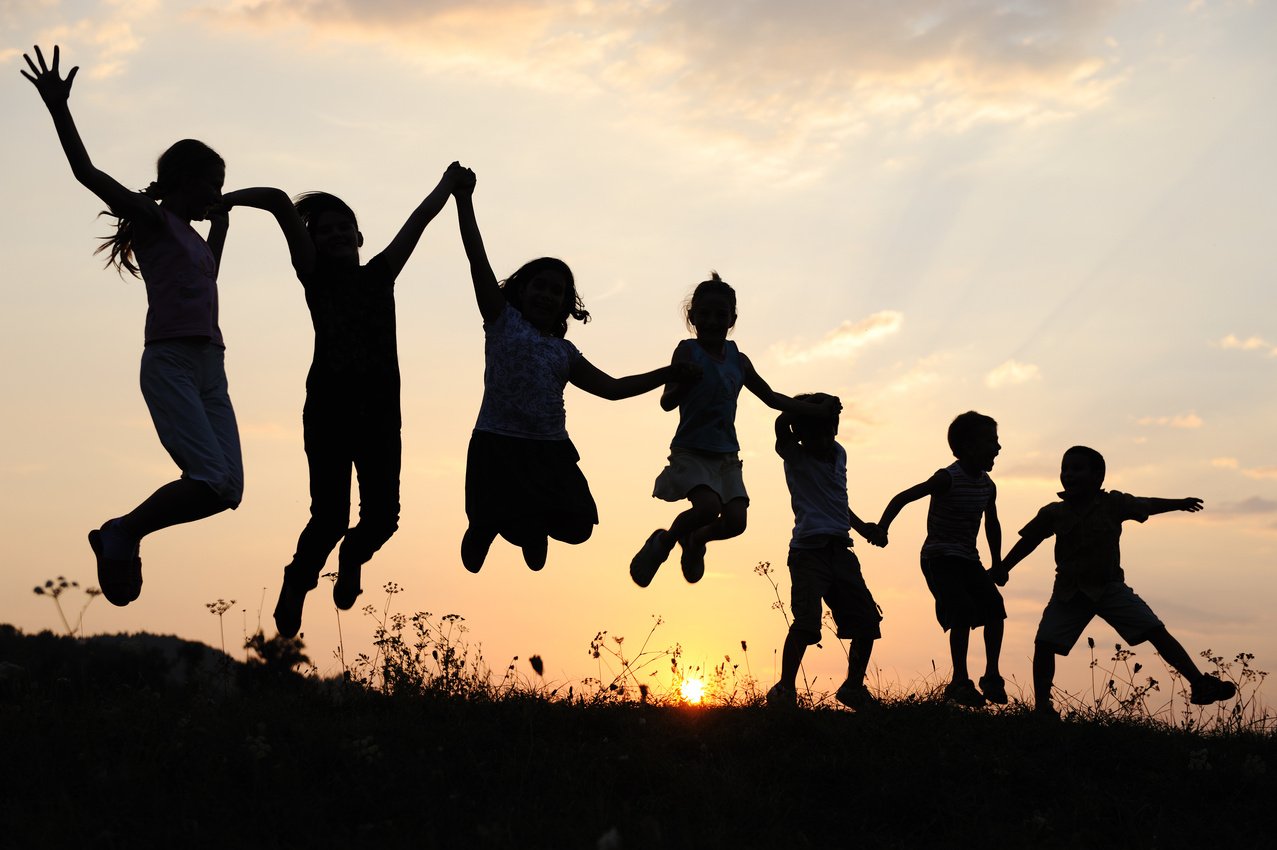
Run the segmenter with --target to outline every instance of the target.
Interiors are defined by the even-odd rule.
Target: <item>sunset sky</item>
[[[151,182],[156,155],[179,137],[204,139],[227,159],[227,185],[334,191],[358,212],[370,259],[455,159],[477,172],[476,210],[497,276],[547,253],[570,263],[593,321],[568,335],[596,366],[618,376],[661,366],[684,336],[681,301],[714,268],[738,290],[737,343],[777,391],[838,393],[853,509],[874,520],[892,495],[951,462],[943,433],[954,414],[974,408],[998,419],[1003,450],[994,472],[1007,548],[1039,507],[1055,498],[1060,453],[1076,442],[1106,454],[1109,487],[1142,495],[1204,498],[1207,510],[1128,524],[1122,543],[1128,579],[1193,654],[1253,652],[1261,670],[1277,665],[1277,281],[1273,267],[1277,214],[1277,7],[1265,0],[773,3],[306,0],[0,2],[4,270],[0,285],[0,390],[5,400],[0,467],[0,619],[30,631],[59,625],[51,603],[30,590],[53,576],[95,582],[86,531],[130,508],[177,472],[158,442],[136,384],[146,297],[141,282],[120,279],[93,256],[101,203],[73,180],[39,96],[18,73],[31,46],[61,44],[64,67],[80,65],[70,104],[95,164],[133,188]],[[772,441],[773,412],[745,394],[738,421],[752,506],[745,535],[710,547],[706,579],[689,587],[672,559],[646,591],[631,585],[626,566],[647,535],[680,509],[649,497],[677,420],[650,396],[610,403],[568,388],[568,425],[601,511],[594,539],[576,548],[552,543],[545,571],[529,573],[516,549],[499,542],[478,576],[460,566],[465,448],[482,393],[483,337],[451,204],[432,224],[398,282],[405,446],[401,530],[365,570],[365,601],[383,605],[382,582],[402,585],[393,610],[462,614],[492,667],[540,653],[550,682],[599,675],[587,645],[598,630],[625,636],[631,653],[660,615],[652,646],[682,645],[685,662],[712,667],[728,655],[770,686],[786,626],[756,563],[770,561],[788,602],[785,554],[793,516]],[[308,513],[300,415],[313,338],[307,311],[274,221],[256,210],[235,211],[219,281],[229,378],[244,443],[247,489],[241,509],[145,540],[143,597],[123,610],[98,599],[85,615],[87,632],[148,631],[219,643],[206,602],[237,600],[226,620],[228,645],[270,620],[280,575]],[[886,551],[857,544],[867,581],[886,615],[874,662],[886,684],[947,679],[947,649],[917,564],[926,508],[919,502],[901,514]],[[1003,667],[1027,692],[1032,638],[1054,571],[1048,545],[1012,574]],[[306,606],[305,641],[322,673],[336,671],[337,621],[323,584]],[[828,691],[844,674],[843,652],[829,641],[807,655],[806,676]],[[374,623],[355,610],[341,620],[348,655],[368,647]],[[1090,688],[1085,642],[1058,669],[1066,688]],[[1118,636],[1099,620],[1086,633],[1110,648]]]

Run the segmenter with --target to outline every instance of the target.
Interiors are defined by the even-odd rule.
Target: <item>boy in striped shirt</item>
[[[948,634],[954,676],[945,690],[945,699],[975,708],[987,701],[1005,705],[1007,697],[999,663],[1006,613],[1002,596],[981,563],[976,543],[982,519],[993,571],[1001,568],[1001,529],[996,510],[996,487],[988,474],[1000,450],[995,419],[971,410],[956,417],[948,428],[948,442],[957,462],[935,472],[930,478],[897,494],[887,505],[876,527],[885,538],[891,523],[905,505],[929,495],[927,534],[921,552],[921,568],[935,603],[937,620]],[[983,627],[987,665],[978,690],[968,674],[967,659],[970,631]]]

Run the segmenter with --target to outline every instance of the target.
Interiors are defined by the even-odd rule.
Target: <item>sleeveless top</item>
[[[692,387],[679,405],[679,424],[670,447],[724,454],[738,452],[739,446],[734,423],[738,397],[744,381],[738,349],[733,341],[725,341],[722,362],[711,356],[694,340],[687,340],[686,344],[692,353],[691,360],[702,368],[702,379]]]
[[[216,263],[210,246],[189,224],[161,207],[160,230],[153,238],[134,244],[134,254],[147,291],[148,307],[145,325],[145,343],[191,336],[205,338],[218,347],[225,347],[218,323],[218,295],[216,281]]]
[[[968,475],[957,461],[943,470],[951,476],[951,486],[946,493],[931,497],[927,518],[927,535],[921,551],[924,556],[951,555],[965,558],[979,562],[980,558],[976,545],[980,524],[989,501],[994,492],[994,485],[988,474],[982,471],[976,476]]]
[[[821,544],[829,537],[849,537],[850,523],[846,480],[847,458],[845,449],[836,441],[833,445],[834,457],[828,460],[817,457],[801,447],[784,459],[783,466],[795,520],[790,547],[798,549],[811,547],[814,542]]]
[[[498,317],[485,325],[485,358],[484,391],[475,430],[528,439],[545,440],[567,440],[563,394],[573,362],[582,355],[573,344],[562,338],[543,335],[512,305],[506,304]]]

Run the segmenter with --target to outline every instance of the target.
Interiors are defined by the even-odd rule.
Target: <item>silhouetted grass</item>
[[[565,688],[544,684],[530,659],[493,672],[467,640],[460,617],[392,616],[386,607],[374,656],[358,660],[344,679],[320,679],[291,671],[305,666],[300,643],[258,638],[247,664],[202,645],[151,637],[81,639],[0,628],[0,765],[0,813],[5,847],[555,847],[774,847],[1083,846],[1180,847],[1248,841],[1255,846],[1277,827],[1277,739],[1270,728],[1187,729],[1101,705],[1058,723],[1043,722],[1015,705],[998,713],[953,708],[925,693],[888,694],[881,709],[857,713],[825,707],[777,712],[758,704],[757,689],[737,669],[724,674],[736,703],[696,708],[641,685],[655,667],[674,675],[680,664],[676,651],[634,647],[600,633],[600,677]]]

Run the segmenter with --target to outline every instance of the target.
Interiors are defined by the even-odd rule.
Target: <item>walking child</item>
[[[310,192],[293,201],[280,189],[258,187],[226,193],[224,204],[265,209],[274,215],[286,239],[296,276],[302,285],[315,333],[314,353],[306,384],[303,430],[310,482],[310,519],[298,538],[294,556],[286,567],[274,617],[279,634],[290,638],[299,633],[306,594],[316,587],[324,565],[339,541],[338,576],[332,590],[337,609],[349,610],[361,593],[361,569],[397,530],[400,510],[401,435],[400,374],[397,353],[395,282],[427,227],[447,202],[459,171],[451,168],[404,222],[390,244],[365,264],[359,262],[364,239],[355,214],[344,201],[326,192]],[[358,478],[359,522],[350,527],[352,467]]]
[[[726,338],[737,319],[735,290],[713,271],[711,278],[698,284],[685,307],[687,325],[697,335],[678,344],[671,359],[674,364],[692,364],[700,370],[699,382],[674,381],[666,385],[660,404],[667,411],[679,408],[679,420],[667,465],[655,482],[653,496],[671,502],[689,501],[692,505],[675,518],[669,529],[656,529],[631,561],[630,574],[635,584],[646,588],[677,542],[682,547],[681,566],[685,579],[694,584],[704,576],[706,543],[742,535],[747,521],[748,496],[744,484],[735,425],[737,401],[742,385],[769,407],[785,412],[818,416],[836,414],[839,402],[830,396],[820,403],[796,400],[772,390],[734,343]]]
[[[227,217],[218,208],[226,171],[223,159],[203,142],[187,139],[175,143],[158,159],[156,180],[140,193],[128,189],[93,164],[81,139],[67,104],[78,66],[60,76],[60,48],[55,45],[50,66],[38,46],[34,58],[23,54],[30,72],[20,71],[35,87],[49,111],[60,142],[76,179],[107,205],[117,229],[97,250],[107,252],[108,264],[142,278],[146,288],[148,306],[140,371],[141,390],[161,442],[181,471],[181,477],[159,488],[129,513],[107,521],[87,535],[96,560],[99,588],[111,604],[124,607],[139,596],[142,584],[140,540],[156,530],[206,517],[238,505],[244,489],[240,442],[225,375],[223,338],[218,323],[217,272],[227,230]],[[208,219],[211,225],[207,241],[191,227],[191,222]]]
[[[605,399],[616,400],[648,392],[672,380],[691,385],[699,378],[695,365],[677,364],[617,379],[594,367],[566,337],[569,317],[585,323],[589,316],[576,289],[572,270],[560,259],[544,257],[526,263],[499,284],[487,257],[473,208],[474,172],[456,166],[462,172],[454,187],[461,237],[469,262],[476,301],[483,321],[485,340],[484,395],[468,450],[465,492],[468,526],[461,544],[462,563],[469,572],[479,572],[497,535],[520,548],[528,568],[538,571],[546,564],[548,537],[574,545],[588,540],[598,519],[596,504],[578,464],[579,456],[567,433],[563,394],[567,382]]]
[[[1199,512],[1204,507],[1201,498],[1168,499],[1136,496],[1102,489],[1107,466],[1102,455],[1091,447],[1073,446],[1062,457],[1060,500],[1044,506],[1020,532],[1020,538],[993,572],[996,581],[1004,586],[1011,570],[1048,538],[1055,535],[1056,579],[1035,637],[1033,664],[1035,710],[1053,717],[1057,716],[1050,697],[1057,655],[1066,656],[1095,615],[1111,625],[1129,646],[1149,641],[1161,656],[1190,683],[1192,704],[1207,705],[1234,697],[1237,686],[1212,674],[1203,674],[1147,604],[1125,583],[1119,544],[1123,521],[1143,522],[1152,515],[1173,511]]]
[[[935,472],[930,478],[897,494],[887,505],[877,525],[885,544],[891,523],[905,505],[928,496],[927,533],[921,552],[921,569],[934,600],[937,620],[949,636],[953,673],[944,698],[973,708],[987,701],[1005,705],[1007,697],[999,663],[1006,614],[1002,596],[981,563],[976,543],[982,519],[993,570],[1001,564],[1001,529],[996,510],[996,487],[989,474],[1000,451],[996,420],[971,410],[953,419],[946,437],[957,462]],[[970,631],[983,627],[986,661],[978,692],[970,677],[967,662]]]
[[[776,452],[782,459],[795,519],[787,561],[791,580],[791,610],[793,619],[784,642],[780,680],[767,692],[768,705],[793,705],[796,700],[796,680],[806,648],[821,639],[821,599],[830,607],[838,638],[850,640],[847,678],[834,694],[837,700],[850,708],[866,708],[876,702],[863,683],[875,641],[880,637],[881,612],[864,581],[859,561],[852,550],[851,529],[878,546],[883,540],[876,527],[861,520],[849,506],[847,483],[847,454],[837,441],[838,415],[805,416],[783,413],[776,419]],[[795,400],[828,404],[834,397],[818,393],[795,396]]]

